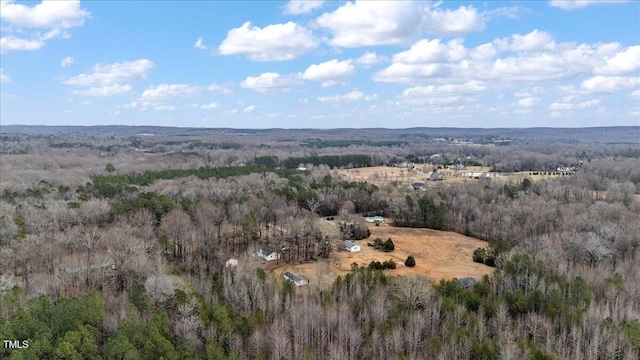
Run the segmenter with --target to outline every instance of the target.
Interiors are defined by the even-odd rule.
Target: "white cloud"
[[[204,50],[208,49],[208,47],[202,43],[202,37],[199,37],[194,45],[195,48],[197,49]]]
[[[295,15],[303,14],[307,14],[311,12],[316,9],[318,9],[322,7],[325,1],[321,0],[313,1],[315,0],[292,0],[287,3],[285,10],[285,13]]]
[[[334,103],[341,102],[364,101],[371,101],[379,99],[376,94],[370,95],[366,95],[360,91],[355,91],[342,95],[337,95],[325,97],[318,97],[318,101],[323,102],[329,102]]]
[[[215,109],[219,107],[219,104],[218,104],[214,102],[204,105],[201,106],[202,109]]]
[[[552,0],[549,2],[549,6],[554,7],[560,8],[566,10],[573,10],[583,8],[591,5],[604,4],[619,4],[624,3],[630,0]]]
[[[177,106],[159,105],[158,105],[154,107],[155,112],[156,111],[173,111],[178,110],[178,108]]]
[[[12,0],[7,1],[0,1],[0,19],[10,26],[3,26],[3,32],[9,32],[18,33],[20,37],[10,35],[0,38],[0,53],[16,50],[37,50],[41,48],[46,40],[58,37],[69,37],[69,34],[64,30],[83,25],[85,19],[90,18],[90,14],[80,7],[80,1],[44,1],[31,7],[16,3]],[[41,30],[48,30],[42,34]]]
[[[466,58],[467,50],[464,46],[462,39],[454,39],[445,44],[441,44],[441,40],[437,39],[430,40],[424,39],[412,45],[410,49],[399,53],[393,56],[393,61],[407,64],[430,63],[457,62]]]
[[[243,112],[248,113],[253,112],[256,108],[256,106],[254,105],[250,105],[246,107],[245,107],[243,111]]]
[[[488,14],[480,13],[472,6],[462,6],[454,10],[439,8],[440,3],[430,7],[423,2],[411,1],[357,1],[346,3],[332,12],[325,13],[315,21],[318,25],[329,30],[332,36],[328,41],[330,45],[342,47],[357,47],[381,45],[403,44],[416,39],[424,32],[441,35],[462,35],[472,31],[481,31],[485,29],[485,24],[489,17]]]
[[[308,29],[293,22],[269,25],[263,28],[252,26],[250,22],[245,22],[241,27],[229,30],[227,36],[223,41],[218,48],[221,55],[248,54],[250,60],[257,61],[276,61],[291,60],[316,48],[319,42]]]
[[[383,55],[379,55],[374,52],[367,51],[353,62],[358,65],[362,65],[367,68],[371,67],[371,66],[375,65],[389,61],[388,57]]]
[[[617,53],[613,57],[606,58],[606,62],[604,65],[596,67],[593,71],[597,74],[610,75],[615,75],[628,74],[640,71],[640,48],[639,44],[634,46],[631,46]]]
[[[433,96],[445,94],[476,94],[488,89],[481,81],[472,80],[462,84],[449,84],[437,86],[436,85],[422,86],[418,86],[406,89],[402,92],[404,97],[416,97]]]
[[[83,25],[85,19],[89,18],[90,14],[85,10],[80,7],[80,0],[60,1],[44,1],[32,7],[15,3],[13,0],[9,0],[0,2],[0,19],[18,27],[37,28],[55,28],[66,29]]]
[[[393,63],[388,67],[374,74],[373,79],[374,81],[385,82],[392,82],[405,83],[421,81],[421,80],[433,78],[443,78],[448,76],[451,74],[451,70],[449,66],[442,64],[418,64],[416,65],[400,63]]]
[[[533,87],[531,88],[524,88],[514,93],[514,96],[519,97],[533,97],[544,92],[544,88],[542,87]]]
[[[337,85],[343,85],[346,83],[346,79],[355,73],[355,68],[352,64],[353,60],[349,59],[340,61],[335,59],[318,64],[311,64],[301,76],[305,80],[321,81],[323,87],[327,87]]]
[[[278,73],[274,72],[267,72],[255,77],[250,76],[240,83],[241,87],[253,90],[258,92],[265,93],[282,92],[289,91],[291,87],[299,83],[299,82],[295,77],[289,76],[282,76]]]
[[[0,83],[7,83],[11,81],[11,80],[10,76],[5,73],[4,72],[2,68],[0,68]]]
[[[518,105],[522,107],[532,107],[538,104],[539,102],[540,101],[536,98],[530,97],[526,98],[523,98],[518,101]]]
[[[439,8],[427,9],[423,19],[425,29],[428,33],[443,35],[463,35],[472,31],[481,31],[485,29],[485,25],[486,19],[472,6],[461,6],[455,10],[447,9],[443,10]]]
[[[40,39],[35,39],[31,40],[20,38],[18,38],[11,36],[0,38],[0,53],[5,53],[9,51],[16,50],[38,50],[44,46],[44,41]]]
[[[636,90],[632,92],[629,96],[629,97],[634,98],[640,99],[640,90]]]
[[[140,59],[140,60],[102,65],[97,63],[93,68],[92,72],[87,74],[79,74],[63,82],[64,84],[85,86],[104,85],[114,84],[119,82],[146,78],[149,71],[154,67],[154,63],[146,59]]]
[[[535,29],[533,31],[525,35],[515,34],[512,37],[510,48],[511,51],[520,52],[527,52],[544,51],[553,50],[556,45],[554,39],[549,33]]]
[[[401,44],[419,36],[422,19],[420,10],[421,6],[418,2],[408,1],[356,1],[354,2],[347,2],[332,12],[322,14],[316,21],[318,25],[329,30],[333,37],[328,41],[329,45],[344,47],[358,47],[378,45]]]
[[[566,111],[579,110],[593,107],[599,105],[601,101],[598,99],[594,99],[576,103],[565,103],[567,102],[561,103],[555,102],[550,105],[550,109],[556,111]]]
[[[640,86],[640,77],[608,77],[599,75],[594,77],[593,77],[586,80],[581,83],[581,87],[588,93],[611,93],[634,88]]]
[[[71,92],[75,95],[86,96],[107,97],[124,94],[129,92],[133,88],[128,84],[123,85],[115,84],[111,84],[113,85],[108,85],[92,87],[86,90],[75,90]]]
[[[74,62],[74,61],[73,57],[66,57],[61,61],[60,66],[63,67],[67,67],[73,64]]]
[[[153,101],[155,102],[174,98],[187,96],[195,94],[198,90],[197,87],[185,84],[161,84],[154,87],[150,87],[143,92],[140,97],[142,101]]]

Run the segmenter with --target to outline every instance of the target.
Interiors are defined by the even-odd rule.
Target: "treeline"
[[[310,140],[305,140],[300,144],[306,147],[326,148],[331,147],[338,147],[361,146],[383,147],[404,146],[409,143],[406,141],[379,141],[357,140],[330,140],[312,139],[308,139]]]
[[[439,230],[445,228],[447,224],[447,218],[448,206],[443,200],[437,203],[427,195],[417,198],[418,196],[406,195],[405,200],[405,204],[394,204],[393,210],[391,210],[394,225],[404,227],[430,228]]]
[[[111,183],[118,183],[131,184],[143,186],[148,185],[158,180],[169,180],[193,176],[203,179],[211,178],[222,179],[220,178],[234,177],[256,173],[274,172],[284,177],[294,174],[295,172],[284,170],[279,170],[269,169],[259,165],[249,165],[245,166],[213,167],[202,167],[195,169],[171,169],[156,171],[147,171],[142,174],[116,175],[95,176],[93,179],[96,184]]]
[[[356,154],[352,155],[334,155],[316,156],[294,157],[290,157],[283,161],[284,168],[292,169],[296,168],[301,164],[326,165],[332,168],[337,167],[337,168],[346,167],[368,167],[373,165],[371,156],[367,155],[359,155]]]

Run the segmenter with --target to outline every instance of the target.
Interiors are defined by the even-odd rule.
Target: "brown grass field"
[[[445,169],[437,170],[446,176],[446,180],[434,182],[429,181],[429,177],[435,166],[428,164],[419,164],[413,169],[381,166],[373,167],[336,170],[334,174],[338,175],[343,179],[349,181],[366,181],[380,187],[386,185],[390,184],[395,181],[401,184],[409,184],[417,182],[421,182],[427,184],[445,184],[462,183],[470,181],[479,181],[474,178],[462,176],[463,173],[471,172],[476,173],[488,173],[490,168],[486,166],[470,166],[463,170]],[[518,172],[514,173],[496,173],[494,177],[491,177],[491,181],[518,182],[522,181],[526,177],[533,181],[555,177],[559,175],[529,175],[529,172]]]
[[[472,261],[472,252],[479,247],[487,247],[487,242],[451,232],[426,229],[398,228],[384,224],[380,226],[370,225],[371,234],[370,238],[354,242],[361,246],[362,251],[354,253],[343,251],[334,251],[329,259],[322,259],[315,263],[274,266],[273,270],[280,274],[286,271],[291,271],[309,278],[311,287],[325,287],[330,285],[337,276],[349,272],[354,261],[359,266],[366,266],[372,261],[378,261],[383,262],[390,259],[396,263],[397,269],[388,271],[390,275],[421,275],[429,277],[434,280],[458,278],[469,276],[479,279],[485,274],[490,274],[495,269]],[[385,240],[390,237],[395,245],[395,250],[389,254],[366,245],[377,237]],[[337,235],[336,225],[332,222],[320,219],[319,224],[323,231],[335,240]],[[416,266],[412,268],[407,267],[403,264],[409,255],[413,255],[416,260]]]

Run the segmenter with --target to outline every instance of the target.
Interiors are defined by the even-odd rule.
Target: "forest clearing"
[[[477,180],[480,176],[489,178],[493,181],[501,181],[505,183],[522,181],[525,177],[533,181],[555,178],[562,175],[552,175],[551,172],[538,172],[534,175],[531,171],[509,172],[502,173],[496,172],[490,172],[490,167],[486,166],[469,166],[463,169],[437,169],[437,165],[427,164],[416,164],[414,168],[385,166],[381,166],[336,170],[335,173],[345,180],[350,181],[365,181],[373,184],[379,187],[394,183],[401,185],[403,184],[408,186],[413,183],[438,184],[447,184],[463,183],[469,181]],[[435,168],[439,174],[445,175],[445,179],[440,181],[432,181],[428,179]]]
[[[495,268],[471,261],[474,249],[488,247],[487,242],[453,232],[419,228],[405,228],[389,226],[384,223],[380,226],[370,225],[371,237],[355,242],[362,247],[360,252],[337,251],[332,254],[330,259],[326,260],[322,259],[315,263],[297,264],[288,264],[273,268],[278,273],[291,271],[309,278],[311,285],[330,285],[336,277],[352,271],[352,264],[356,263],[359,267],[366,267],[372,261],[383,262],[389,260],[396,262],[397,268],[387,273],[392,276],[424,275],[435,281],[466,277],[472,277],[479,279],[486,274],[491,274]],[[395,250],[391,252],[384,252],[366,244],[372,242],[377,238],[384,240],[391,238],[395,246]],[[338,228],[335,224],[322,218],[319,222],[324,223],[323,232],[331,232],[330,227]],[[407,267],[403,264],[409,255],[414,256],[416,263],[415,267]]]

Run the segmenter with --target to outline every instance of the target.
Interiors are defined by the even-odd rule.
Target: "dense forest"
[[[640,128],[574,129],[435,129],[310,131],[103,127],[71,129],[61,128],[2,127],[0,151],[0,359],[566,359],[640,359],[640,159]],[[472,260],[490,265],[494,270],[469,286],[455,278],[436,279],[425,276],[398,276],[391,270],[356,264],[324,285],[319,280],[301,288],[284,279],[273,265],[257,259],[255,253],[264,246],[283,252],[276,266],[317,263],[318,273],[326,274],[344,240],[366,239],[373,224],[365,223],[364,216],[382,216],[394,227],[427,228],[458,233],[486,241],[487,246],[476,250]],[[410,173],[486,167],[488,175],[433,181],[416,190],[410,186]],[[374,167],[399,169],[407,181],[386,180],[382,170],[367,179],[353,180],[343,170]],[[335,222],[340,236],[328,234],[321,225]],[[238,260],[237,267],[226,264],[231,257]]]

